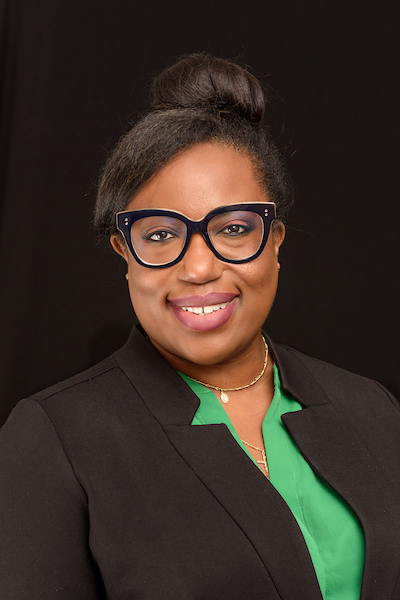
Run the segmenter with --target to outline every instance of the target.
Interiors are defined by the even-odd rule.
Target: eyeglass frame
[[[242,203],[222,206],[212,210],[203,218],[197,221],[192,220],[182,213],[176,211],[165,209],[141,209],[121,211],[116,214],[116,225],[123,237],[132,255],[140,265],[149,268],[166,268],[175,265],[182,259],[186,252],[193,234],[197,232],[201,233],[208,247],[218,259],[231,264],[243,264],[251,261],[255,259],[260,255],[264,248],[268,239],[272,222],[276,219],[276,204],[273,202],[262,202],[258,203]],[[217,215],[227,212],[239,211],[241,210],[253,212],[261,216],[264,227],[263,236],[259,247],[256,253],[249,257],[242,259],[230,259],[223,256],[214,248],[208,234],[207,227],[210,220]],[[137,254],[132,243],[131,234],[131,230],[133,223],[142,218],[150,217],[152,216],[166,216],[176,218],[185,224],[187,229],[186,239],[183,247],[177,258],[170,262],[157,265],[144,262]]]

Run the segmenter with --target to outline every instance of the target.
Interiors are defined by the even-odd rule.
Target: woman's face
[[[276,292],[278,277],[278,252],[284,236],[284,226],[270,232],[266,246],[260,256],[248,263],[232,264],[221,261],[212,253],[199,233],[195,233],[182,260],[175,265],[161,269],[152,269],[139,265],[119,238],[114,235],[111,240],[114,249],[124,257],[128,264],[130,297],[138,318],[153,344],[175,368],[183,369],[186,362],[202,365],[221,364],[239,356],[260,338],[260,330],[272,306]],[[186,151],[173,160],[143,187],[128,206],[126,210],[156,208],[178,211],[193,220],[199,220],[212,210],[223,205],[248,202],[265,202],[269,199],[256,180],[250,158],[230,147],[216,144],[202,144]],[[208,308],[199,315],[183,308],[213,306],[223,304],[224,308],[213,312]]]

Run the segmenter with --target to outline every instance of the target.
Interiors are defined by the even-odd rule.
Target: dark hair
[[[215,57],[207,53],[198,53],[185,56],[154,78],[150,93],[151,111],[139,120],[119,142],[106,163],[100,180],[94,218],[94,227],[106,235],[116,234],[115,217],[116,213],[125,209],[143,185],[178,153],[200,143],[220,143],[229,145],[251,157],[257,179],[270,198],[277,206],[277,218],[283,221],[292,201],[292,186],[281,157],[262,123],[265,109],[266,99],[261,83],[249,72],[233,62]]]

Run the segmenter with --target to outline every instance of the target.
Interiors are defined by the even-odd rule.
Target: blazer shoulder
[[[113,355],[112,355],[95,365],[67,379],[57,383],[34,394],[29,398],[40,404],[51,397],[56,396],[73,388],[78,388],[82,384],[103,378],[111,371],[115,369],[119,369],[118,365]]]
[[[89,447],[91,442],[95,445],[102,439],[119,439],[120,432],[140,421],[153,424],[154,420],[140,395],[115,358],[111,356],[96,365],[68,379],[50,387],[19,402],[8,417],[9,424],[35,427],[39,427],[32,415],[42,415],[43,419],[47,418],[59,437],[63,447],[68,456],[83,454],[82,447]],[[76,451],[77,444],[81,450]]]
[[[286,362],[294,361],[302,365],[303,368],[317,380],[320,385],[326,392],[330,398],[339,399],[343,398],[346,403],[351,396],[355,402],[358,398],[363,401],[371,399],[375,402],[378,397],[382,401],[389,401],[400,411],[400,404],[394,396],[380,383],[367,377],[357,374],[325,361],[308,355],[292,347],[282,344],[275,344],[278,356],[285,356]]]

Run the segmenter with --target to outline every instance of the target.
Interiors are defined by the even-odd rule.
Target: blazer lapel
[[[225,425],[192,426],[191,423],[200,401],[182,379],[169,365],[140,332],[134,329],[126,346],[114,355],[117,361],[143,400],[161,425],[165,433],[178,452],[250,540],[268,572],[283,600],[293,600],[294,595],[305,600],[322,600],[314,569],[304,540],[296,521],[287,505],[273,487],[237,444]]]
[[[400,527],[399,502],[383,476],[378,465],[347,420],[335,411],[325,392],[294,353],[281,348],[276,355],[282,378],[283,387],[303,404],[303,411],[284,414],[282,419],[302,453],[317,473],[334,489],[343,497],[359,518],[364,530],[366,550],[362,587],[361,600],[391,599],[399,568],[400,542],[398,534]]]
[[[191,391],[183,380],[152,345],[139,325],[134,327],[125,346],[113,355],[121,368],[130,380],[136,390],[162,427],[172,424],[191,424],[200,402],[196,395]]]
[[[251,461],[238,445],[225,425],[208,425],[206,426],[168,426],[165,430],[168,437],[177,450],[211,492],[224,507],[251,542],[262,560],[282,599],[291,600],[295,597],[310,600],[322,600],[314,569],[301,532],[289,508],[275,489]]]

